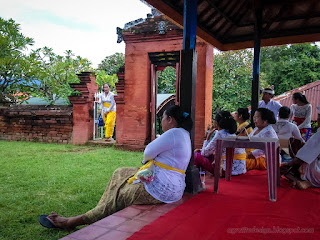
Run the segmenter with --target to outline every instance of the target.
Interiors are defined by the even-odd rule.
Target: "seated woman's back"
[[[155,160],[175,168],[185,170],[188,166],[192,151],[191,146],[191,142],[189,132],[182,128],[172,128],[164,133],[158,138],[156,139],[147,146],[144,152],[144,160],[156,159]]]

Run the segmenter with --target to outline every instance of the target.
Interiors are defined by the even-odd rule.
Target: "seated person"
[[[279,120],[274,124],[272,124],[272,126],[277,134],[279,139],[284,139],[288,140],[292,137],[301,140],[303,143],[304,141],[297,126],[298,125],[296,125],[288,121],[290,114],[290,108],[284,106],[279,109]]]
[[[281,157],[281,162],[287,162],[292,160],[291,156],[290,158],[288,147],[289,143],[289,139],[291,138],[298,139],[294,141],[301,141],[301,144],[303,144],[304,140],[301,135],[300,131],[296,125],[288,121],[290,114],[290,108],[284,106],[279,109],[279,119],[276,123],[272,125],[278,136],[280,143],[281,149],[280,153]],[[294,144],[292,140],[290,140],[290,144]]]
[[[258,108],[255,113],[253,119],[255,126],[256,126],[253,131],[249,136],[250,137],[273,138],[278,138],[276,133],[271,125],[276,123],[275,116],[274,118],[274,114],[271,110],[264,108]],[[257,169],[260,170],[265,170],[266,168],[266,162],[264,150],[256,149],[248,153],[247,153],[246,166],[247,170]]]
[[[202,149],[196,149],[194,157],[194,164],[198,167],[208,171],[214,175],[214,168],[212,164],[213,160],[208,157],[215,154],[216,144],[217,140],[229,136],[235,136],[236,128],[236,122],[233,118],[228,111],[221,111],[215,116],[214,126],[217,131],[213,129],[207,136],[206,140],[204,141]],[[232,175],[237,175],[246,173],[246,160],[245,162],[246,156],[244,148],[236,148],[234,154],[234,158],[232,168]],[[225,172],[226,163],[225,159],[226,151],[227,150],[223,149],[223,155],[222,153],[223,163],[223,169]],[[210,141],[211,134],[215,133],[214,137]]]
[[[238,109],[234,114],[234,118],[237,122],[238,123],[236,135],[241,136],[247,136],[247,132],[249,135],[253,130],[253,129],[250,124],[249,119],[250,115],[249,114],[248,108],[238,108]],[[247,130],[244,130],[245,129]]]
[[[188,113],[183,112],[179,106],[171,106],[163,113],[162,126],[164,133],[158,138],[147,145],[144,154],[144,162],[154,159],[154,177],[153,181],[133,184],[128,183],[127,180],[133,176],[139,169],[126,167],[115,170],[103,195],[97,206],[88,212],[78,216],[72,217],[62,217],[53,212],[49,216],[45,215],[41,215],[39,219],[40,223],[45,227],[52,228],[61,228],[67,230],[74,229],[76,226],[93,223],[131,205],[138,204],[155,204],[176,202],[182,198],[186,184],[185,183],[185,171],[188,166],[192,152],[191,142],[189,133],[193,125],[192,119]]]
[[[293,182],[293,187],[300,189],[306,189],[310,187],[320,187],[320,143],[319,145],[320,139],[320,127],[318,130],[305,144],[298,152],[296,156],[293,161],[292,161],[283,167],[291,166],[291,170],[284,175]],[[320,125],[320,105],[318,108],[318,128]],[[295,174],[298,170],[299,175]]]

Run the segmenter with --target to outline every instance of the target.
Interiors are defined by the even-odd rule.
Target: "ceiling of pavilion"
[[[197,36],[221,50],[230,50],[253,47],[254,33],[256,18],[256,7],[262,6],[262,29],[261,34],[262,40],[261,42],[262,46],[284,44],[288,43],[309,42],[320,41],[320,0],[197,0]],[[184,0],[144,0],[146,1],[176,23],[183,26],[183,12]]]

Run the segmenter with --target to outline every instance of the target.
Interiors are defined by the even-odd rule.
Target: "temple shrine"
[[[117,109],[116,138],[118,146],[130,149],[144,149],[145,145],[155,138],[157,121],[156,120],[157,73],[169,65],[176,69],[176,93],[174,97],[176,104],[179,104],[180,95],[181,63],[181,51],[183,48],[183,29],[175,24],[166,19],[164,15],[155,15],[149,14],[146,20],[140,19],[126,24],[125,29],[118,29],[118,42],[124,41],[126,45],[125,50],[125,66],[119,71],[118,76],[119,80],[116,86],[118,96],[116,97]],[[203,137],[207,128],[211,124],[212,112],[212,93],[213,71],[213,47],[202,41],[196,40],[196,48],[198,53],[197,58],[197,69],[195,119],[195,147],[202,147]]]

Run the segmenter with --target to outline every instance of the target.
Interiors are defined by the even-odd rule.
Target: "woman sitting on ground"
[[[306,189],[310,187],[315,187],[319,188],[320,186],[320,127],[318,130],[309,140],[298,152],[295,159],[282,167],[284,168],[291,167],[289,171],[284,175],[293,182],[293,187],[300,189]],[[317,107],[318,111],[318,128],[320,125],[320,106]]]
[[[250,115],[249,114],[248,108],[238,108],[234,115],[234,119],[238,122],[238,125],[236,135],[241,136],[247,136],[247,134],[250,134],[253,130],[254,129],[250,126],[249,119]]]
[[[201,168],[214,174],[214,168],[212,164],[214,158],[209,159],[209,156],[215,154],[216,144],[217,140],[229,136],[234,136],[237,128],[236,122],[228,111],[221,111],[216,115],[214,123],[215,128],[218,131],[211,130],[207,136],[206,140],[204,141],[202,149],[196,149],[194,157],[194,163],[198,168],[202,167]],[[244,148],[236,148],[234,154],[234,158],[232,168],[232,175],[237,175],[246,173],[246,160],[245,162],[246,156]],[[225,172],[226,163],[225,158],[226,154],[226,150],[224,148],[222,153],[223,163],[223,169]],[[215,133],[214,137],[210,141],[211,134]]]
[[[273,128],[271,124],[275,124],[276,122],[274,115],[274,113],[268,109],[264,108],[258,108],[255,113],[253,118],[255,126],[256,126],[253,131],[249,136],[250,137],[272,138],[276,138],[278,139],[277,135]],[[265,170],[266,168],[266,162],[264,150],[256,149],[247,154],[246,165],[247,170],[257,169],[260,170]]]
[[[56,227],[68,230],[74,229],[76,226],[93,223],[131,205],[170,203],[178,201],[182,198],[186,184],[185,183],[185,173],[191,157],[192,152],[190,136],[189,132],[191,131],[193,124],[192,120],[189,114],[182,111],[179,106],[171,106],[164,112],[162,122],[162,128],[164,132],[160,137],[148,144],[144,152],[144,163],[154,159],[154,179],[150,182],[142,182],[130,184],[126,181],[134,175],[140,168],[132,168],[126,167],[115,170],[103,195],[97,206],[93,209],[81,215],[73,217],[62,217],[53,212],[49,216],[45,215],[41,215],[39,220],[42,225],[46,227],[52,228]]]
[[[310,137],[312,132],[311,129],[311,123],[312,107],[307,100],[305,96],[299,92],[295,92],[292,97],[293,103],[291,106],[291,113],[290,120],[292,120],[296,123],[305,142],[307,142]]]

